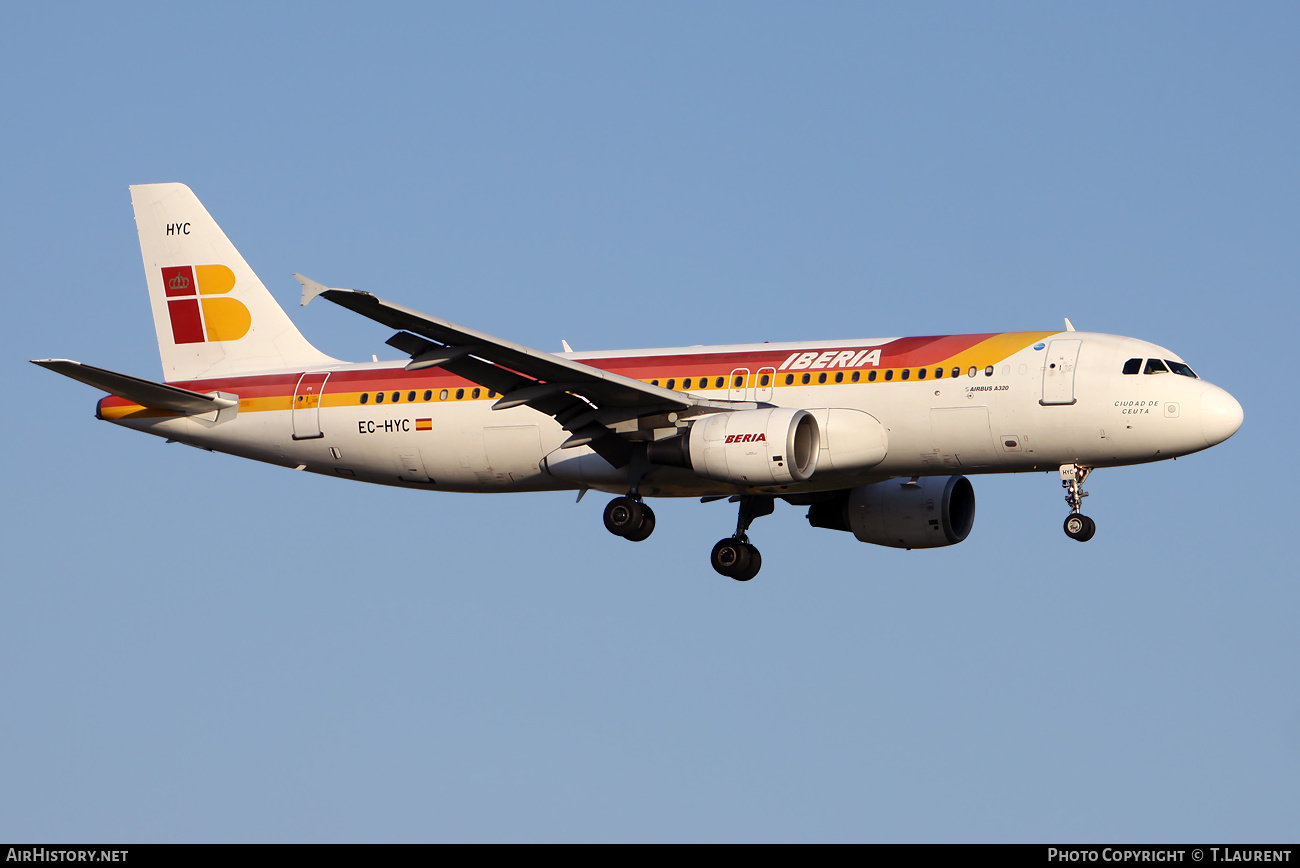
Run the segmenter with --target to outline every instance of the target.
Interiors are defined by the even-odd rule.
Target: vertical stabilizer
[[[302,335],[189,188],[181,183],[136,185],[130,188],[165,380],[173,381],[225,376],[288,368],[301,370],[336,365],[338,361],[318,351]]]

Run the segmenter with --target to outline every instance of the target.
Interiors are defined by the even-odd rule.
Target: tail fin
[[[301,334],[190,189],[179,183],[137,185],[130,188],[165,379],[173,381],[232,375],[287,368],[305,369],[339,364],[336,360],[318,351]]]

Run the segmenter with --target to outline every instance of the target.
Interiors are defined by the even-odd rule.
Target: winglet
[[[304,287],[300,304],[305,307],[315,298],[325,292],[331,289],[331,287],[327,287],[298,273],[292,274],[300,283]]]
[[[1066,327],[1066,331],[1069,332],[1077,331],[1068,318],[1064,318],[1064,322]]]

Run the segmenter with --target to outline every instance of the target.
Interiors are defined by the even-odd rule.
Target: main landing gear
[[[735,535],[717,542],[711,553],[710,562],[716,572],[739,581],[749,581],[757,575],[761,567],[762,559],[758,549],[748,541],[747,530],[756,518],[771,514],[774,510],[774,496],[732,496],[731,501],[740,503]],[[641,501],[639,495],[633,493],[612,499],[604,509],[603,519],[606,528],[613,534],[635,542],[643,541],[651,535],[655,526],[655,516],[650,507]]]
[[[714,546],[710,557],[711,565],[719,574],[741,581],[748,581],[755,577],[761,568],[762,559],[758,549],[748,541],[747,531],[752,521],[759,517],[771,514],[774,510],[774,497],[747,495],[732,499],[740,503],[736,534],[731,537],[721,540]]]
[[[1092,468],[1076,464],[1060,465],[1059,471],[1062,483],[1067,492],[1065,499],[1071,510],[1071,514],[1064,521],[1064,531],[1070,538],[1080,542],[1085,542],[1091,539],[1096,531],[1096,525],[1094,521],[1080,512],[1083,497],[1089,496],[1081,489]]]
[[[610,501],[605,508],[603,517],[605,526],[611,533],[634,542],[644,541],[651,535],[655,527],[655,516],[653,510],[636,496],[619,496]]]

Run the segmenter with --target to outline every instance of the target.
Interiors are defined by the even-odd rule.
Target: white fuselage
[[[1149,462],[1193,453],[1226,439],[1241,423],[1241,408],[1227,392],[1199,378],[1169,372],[1124,374],[1126,359],[1182,360],[1165,349],[1135,339],[1095,333],[1061,331],[981,365],[938,366],[891,368],[888,356],[863,359],[855,368],[845,352],[838,368],[830,366],[835,347],[889,346],[887,341],[751,345],[564,355],[599,368],[617,369],[623,359],[637,359],[634,377],[675,388],[677,377],[656,376],[655,360],[689,371],[694,357],[709,368],[703,389],[697,379],[688,390],[700,396],[819,411],[836,407],[866,414],[883,427],[887,448],[874,465],[837,469],[835,428],[823,431],[817,472],[805,481],[779,487],[780,493],[841,489],[892,477],[1052,470],[1067,464],[1101,467]],[[187,419],[100,404],[103,419],[207,449],[323,474],[383,484],[452,491],[523,491],[590,487],[618,492],[626,489],[627,471],[610,466],[586,446],[560,449],[568,434],[554,419],[526,406],[492,410],[499,396],[435,369],[413,374],[398,362],[344,365],[313,372],[294,371],[175,384],[195,391],[239,395],[239,411]],[[679,467],[657,467],[644,477],[640,490],[651,497],[779,491],[711,480]],[[794,359],[806,348],[819,354],[801,368],[749,360],[759,354]],[[713,370],[728,371],[720,389]]]

